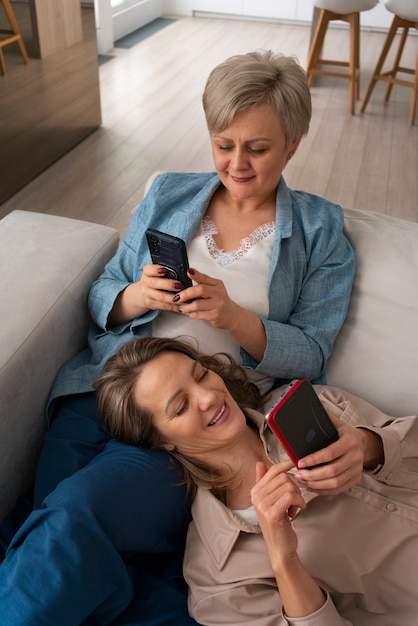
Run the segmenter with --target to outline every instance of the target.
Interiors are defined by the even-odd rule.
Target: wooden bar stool
[[[355,112],[355,102],[359,95],[360,19],[360,12],[371,9],[377,4],[379,0],[313,0],[313,5],[321,10],[309,53],[306,72],[309,86],[311,86],[315,75],[338,77],[348,79],[350,83],[349,92],[349,102],[351,114]],[[348,62],[321,58],[322,50],[329,23],[336,20],[346,21],[349,25],[350,35],[350,49]],[[321,68],[325,66],[348,68],[346,72]]]
[[[416,68],[409,68],[401,66],[401,59],[409,29],[414,28],[418,30],[418,0],[384,0],[385,7],[395,15],[389,30],[367,91],[361,108],[361,112],[365,111],[371,95],[377,81],[383,81],[388,83],[385,96],[385,102],[389,100],[393,85],[398,85],[410,87],[413,91],[409,120],[412,126],[415,120],[416,109],[418,93],[418,45],[417,48]],[[391,70],[382,72],[383,66],[399,28],[403,28],[398,48],[393,66]],[[396,77],[398,73],[408,74],[413,76],[413,80],[407,80]]]
[[[0,0],[0,1],[4,8],[5,13],[11,28],[9,29],[0,29],[0,35],[9,35],[5,38],[0,37],[0,70],[1,74],[5,74],[5,63],[2,48],[7,45],[16,42],[18,45],[23,58],[26,64],[29,61],[28,56],[12,9],[9,0]]]

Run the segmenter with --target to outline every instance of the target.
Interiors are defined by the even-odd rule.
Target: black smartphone
[[[308,380],[293,380],[266,414],[266,420],[270,428],[276,435],[296,466],[299,459],[329,445],[338,439],[338,433],[321,403],[311,384]]]
[[[167,270],[165,277],[177,280],[187,288],[192,286],[192,282],[186,273],[189,267],[186,247],[185,243],[182,239],[154,229],[147,229],[146,236],[151,257],[153,263],[164,266]]]

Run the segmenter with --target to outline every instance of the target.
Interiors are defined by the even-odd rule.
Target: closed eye
[[[256,155],[265,153],[266,151],[266,149],[264,148],[261,149],[249,148],[249,152]]]
[[[249,153],[253,154],[254,155],[259,155],[264,154],[267,150],[267,148],[256,148],[248,147],[247,149]],[[221,152],[229,152],[235,149],[234,148],[233,146],[227,146],[221,145],[223,146],[217,146],[218,150]]]
[[[197,380],[197,382],[201,382],[205,380],[208,376],[209,374],[209,370],[210,369],[206,368],[198,375]]]
[[[195,374],[195,379],[197,383],[202,382],[207,379],[210,370],[207,368],[203,368],[199,371],[196,367]],[[178,417],[185,413],[189,405],[187,397],[181,401],[180,406],[176,410],[173,417]]]
[[[174,417],[178,417],[180,416],[187,410],[188,406],[188,402],[186,399],[185,401],[181,403],[180,407],[175,411],[174,416]]]

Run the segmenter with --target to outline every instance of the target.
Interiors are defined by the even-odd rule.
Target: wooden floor
[[[146,179],[154,170],[200,171],[213,169],[208,138],[201,106],[201,94],[209,71],[228,56],[260,48],[295,54],[305,66],[309,41],[309,26],[204,18],[181,18],[129,50],[118,49],[111,52],[114,58],[100,67],[100,76],[103,126],[0,207],[0,217],[15,209],[44,212],[108,224],[124,233],[132,211],[141,200]],[[348,82],[342,79],[320,78],[312,86],[313,114],[310,131],[286,169],[285,176],[288,185],[322,195],[346,207],[366,209],[418,222],[418,119],[412,128],[408,122],[412,89],[395,86],[389,103],[384,103],[384,85],[378,84],[365,114],[350,115],[348,107]],[[361,32],[361,98],[364,93],[384,39],[383,33]],[[348,32],[342,29],[334,29],[326,42],[325,53],[343,56],[348,45]],[[404,65],[415,62],[417,38],[411,37],[404,55]]]

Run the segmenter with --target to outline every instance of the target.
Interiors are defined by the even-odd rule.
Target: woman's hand
[[[339,439],[335,442],[319,451],[305,457],[299,461],[296,476],[302,485],[321,495],[334,495],[344,492],[359,482],[364,469],[371,469],[384,462],[383,446],[381,438],[375,432],[360,428],[355,428],[337,418],[328,412],[328,413],[338,432]]]
[[[291,460],[271,466],[268,470],[263,463],[257,463],[256,470],[256,483],[251,492],[251,500],[257,514],[260,525],[271,559],[277,560],[279,565],[283,559],[293,558],[297,549],[297,537],[291,525],[291,521],[299,508],[305,508],[305,502],[296,481],[287,473],[293,466]]]
[[[296,483],[287,472],[293,466],[293,462],[286,462],[274,465],[267,470],[264,463],[259,462],[256,466],[256,483],[251,492],[251,500],[256,510],[262,532],[267,548],[270,560],[286,615],[290,617],[301,617],[309,615],[321,608],[325,602],[325,596],[320,588],[300,561],[297,554],[297,536],[291,525],[291,519],[296,513],[298,508],[305,508],[305,502]]]
[[[164,277],[167,271],[163,266],[155,264],[148,264],[144,266],[142,275],[140,280],[127,286],[119,295],[109,316],[109,324],[113,326],[119,324],[128,322],[142,315],[150,310],[156,310],[178,312],[178,307],[173,301],[173,292],[178,292],[185,288],[178,280]]]
[[[222,280],[213,278],[194,269],[189,269],[188,275],[195,283],[193,286],[174,296],[173,300],[180,309],[182,313],[187,314],[190,318],[208,321],[212,326],[229,332],[233,331],[236,324],[237,311],[241,308],[231,300],[229,296]]]
[[[173,301],[178,307],[179,312],[188,315],[191,319],[207,321],[214,327],[225,331],[241,346],[258,361],[262,360],[266,345],[266,338],[264,326],[259,317],[250,311],[236,304],[229,296],[222,280],[213,278],[194,269],[189,269],[188,274],[195,284],[191,287],[178,293],[173,297]]]

